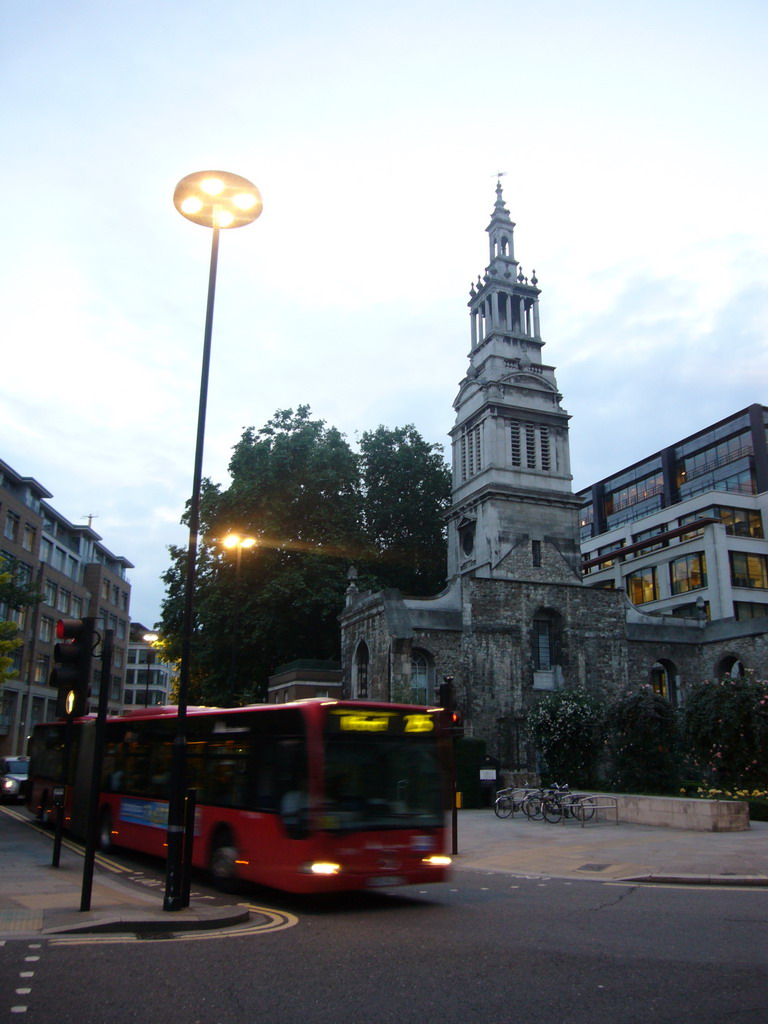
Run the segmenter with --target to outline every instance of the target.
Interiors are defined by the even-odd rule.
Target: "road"
[[[645,887],[629,884],[518,877],[459,869],[449,884],[337,898],[320,903],[251,889],[236,898],[276,908],[291,927],[245,933],[235,931],[171,938],[68,937],[6,943],[0,947],[0,1024],[25,1019],[31,1024],[122,1024],[160,1020],[165,1024],[252,1024],[259,1021],[293,1024],[505,1024],[757,1024],[768,1019],[768,890]],[[156,867],[139,864],[149,883]]]

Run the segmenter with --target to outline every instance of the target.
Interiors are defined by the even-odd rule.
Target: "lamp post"
[[[194,601],[202,477],[202,466],[219,236],[220,230],[245,226],[261,214],[262,202],[258,189],[246,178],[224,171],[203,171],[188,175],[177,184],[174,194],[174,205],[181,215],[197,224],[212,229],[212,237],[193,481],[189,510],[189,540],[186,564],[178,701],[177,733],[173,744],[168,815],[167,856],[164,910],[171,911],[182,909],[185,904],[183,880],[184,828],[184,807],[186,780],[186,716],[190,674],[190,661],[194,616]]]
[[[141,637],[148,645],[146,656],[146,671],[145,694],[145,703],[144,701],[145,710],[148,706],[149,698],[149,691],[151,680],[152,670],[152,666],[154,662],[155,654],[153,644],[159,639],[158,634],[152,632],[148,632]]]

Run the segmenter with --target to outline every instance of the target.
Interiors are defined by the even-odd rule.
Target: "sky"
[[[544,361],[553,366],[571,421],[571,457],[575,491],[752,403],[768,403],[768,132],[768,7],[763,0],[537,0],[346,2],[199,0],[0,0],[0,75],[5,207],[0,263],[3,333],[0,351],[0,458],[53,493],[51,504],[76,525],[88,517],[110,551],[133,562],[131,617],[149,626],[159,619],[169,544],[187,544],[180,518],[192,484],[211,233],[179,216],[171,202],[176,182],[193,171],[222,168],[252,180],[263,194],[263,214],[252,226],[221,234],[203,473],[226,488],[230,453],[247,426],[261,427],[276,410],[305,405],[354,443],[364,430],[413,424],[429,442],[447,445],[457,387],[469,364],[469,286],[489,263],[487,235],[498,172],[515,229],[515,256],[539,281]]]

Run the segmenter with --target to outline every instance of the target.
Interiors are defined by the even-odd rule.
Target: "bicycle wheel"
[[[504,795],[499,797],[495,800],[494,807],[494,811],[497,817],[502,818],[507,818],[514,812],[514,803],[510,795]]]
[[[595,808],[596,798],[592,797],[584,797],[578,802],[577,815],[579,821],[588,821],[595,815]]]
[[[523,802],[522,809],[530,820],[539,820],[543,817],[542,800],[541,796],[537,794],[529,794]]]
[[[572,795],[563,799],[562,804],[563,816],[565,819],[572,818],[575,820],[579,820],[579,813],[580,797]]]
[[[560,822],[562,815],[562,806],[559,800],[555,798],[545,798],[542,802],[542,811],[544,819],[549,823],[556,823]]]

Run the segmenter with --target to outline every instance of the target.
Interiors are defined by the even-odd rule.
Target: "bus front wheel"
[[[231,891],[237,880],[237,872],[236,868],[237,852],[231,832],[227,829],[223,829],[217,832],[212,843],[209,866],[215,887],[221,891]]]

